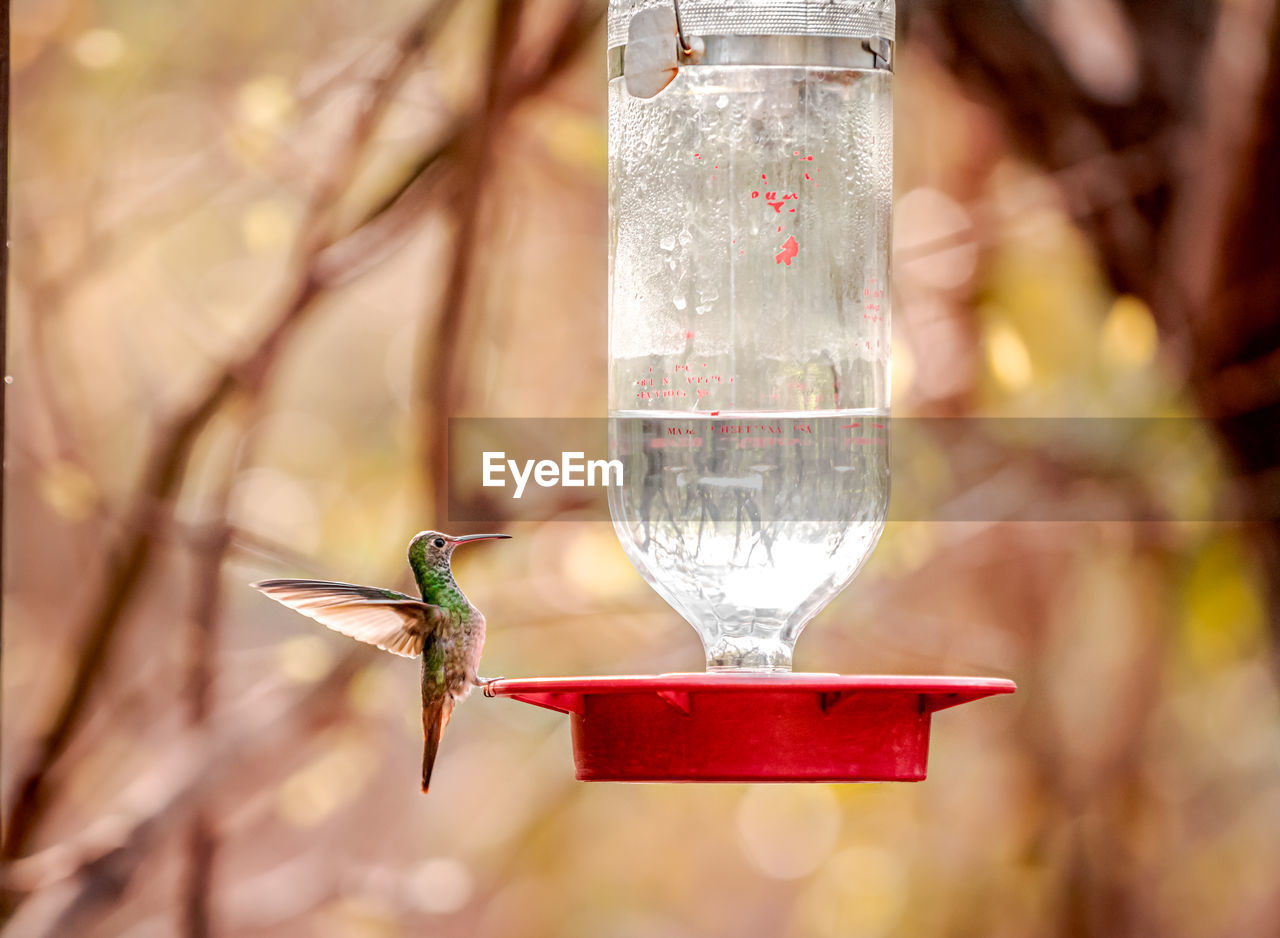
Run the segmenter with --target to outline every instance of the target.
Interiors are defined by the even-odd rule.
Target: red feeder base
[[[703,782],[868,781],[919,781],[926,777],[930,723],[932,712],[984,697],[1015,692],[1016,684],[1006,679],[959,677],[859,676],[816,674],[689,673],[652,676],[614,676],[499,680],[485,687],[485,696],[504,696],[571,715],[577,779],[588,781],[699,781]]]

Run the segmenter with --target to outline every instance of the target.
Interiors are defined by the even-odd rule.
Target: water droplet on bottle
[[[670,251],[674,249],[675,245],[675,237],[668,235],[661,239],[660,246],[664,251]]]
[[[696,306],[695,311],[697,315],[703,315],[710,310],[713,306],[709,303]]]
[[[673,297],[673,304],[677,310],[684,310],[687,306],[687,301],[685,297],[681,296]]]
[[[728,96],[723,94],[718,97],[716,104],[717,109],[723,109],[728,105],[729,101]]]

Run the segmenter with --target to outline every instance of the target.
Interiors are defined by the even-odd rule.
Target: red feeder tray
[[[917,781],[925,779],[931,714],[936,711],[989,696],[1014,692],[1017,686],[1008,679],[962,677],[860,676],[817,674],[688,673],[653,676],[613,676],[498,680],[484,688],[486,696],[511,698],[570,715],[577,779],[588,781],[698,781],[702,782],[823,781]]]

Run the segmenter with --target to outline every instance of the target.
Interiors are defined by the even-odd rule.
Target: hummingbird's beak
[[[476,534],[449,538],[455,545],[484,540],[501,539],[509,539],[512,535],[504,534]]]

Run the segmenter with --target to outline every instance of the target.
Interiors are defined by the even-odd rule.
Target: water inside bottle
[[[883,526],[888,497],[889,299],[887,295],[892,176],[891,75],[884,70],[775,66],[704,65],[682,69],[654,98],[632,98],[619,78],[610,84],[611,223],[610,405],[613,455],[625,462],[625,485],[610,494],[611,513],[624,550],[644,577],[700,633],[710,669],[790,669],[793,642],[805,624],[851,580],[875,545]]]
[[[789,669],[792,643],[807,621],[849,583],[870,553],[883,529],[889,494],[886,412],[878,409],[804,412],[691,414],[687,412],[616,411],[611,420],[612,450],[624,464],[624,486],[610,491],[611,514],[625,552],[652,587],[692,624],[703,640],[709,669]]]

